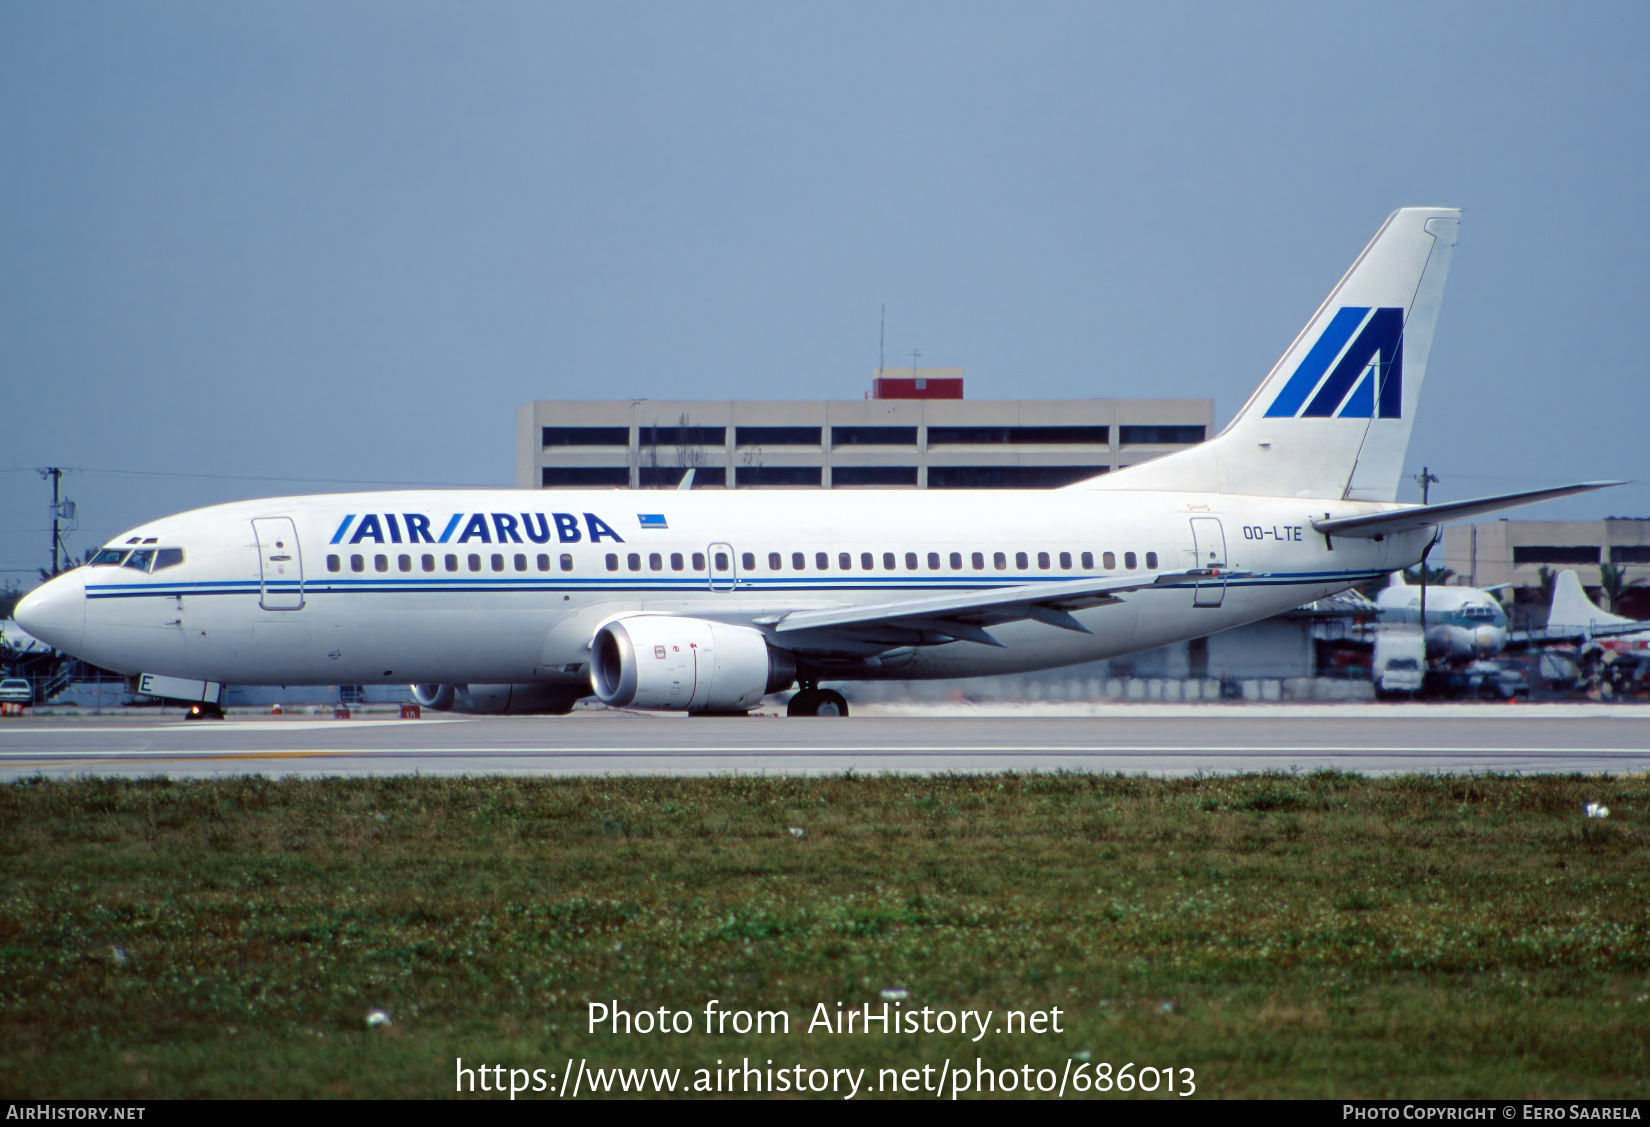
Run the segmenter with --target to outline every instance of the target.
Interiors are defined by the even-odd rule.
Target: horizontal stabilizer
[[[1449,503],[1421,506],[1375,514],[1326,519],[1312,522],[1314,529],[1328,536],[1378,539],[1508,508],[1626,484],[1623,480],[1585,483]]]
[[[1582,643],[1587,641],[1627,637],[1641,633],[1650,634],[1650,622],[1629,622],[1625,623],[1548,626],[1544,629],[1508,632],[1506,649],[1515,649],[1541,645]]]

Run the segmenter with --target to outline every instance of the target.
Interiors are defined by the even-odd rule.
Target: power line
[[[213,480],[236,480],[323,484],[394,485],[445,488],[508,488],[497,483],[460,483],[341,478],[307,478],[258,475],[219,474],[77,467],[58,467],[64,472],[129,476],[155,476]],[[0,468],[0,473],[40,473],[37,467]]]

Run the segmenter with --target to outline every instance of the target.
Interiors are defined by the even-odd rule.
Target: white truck
[[[1374,642],[1372,676],[1378,695],[1385,697],[1404,695],[1413,696],[1421,690],[1426,670],[1426,658],[1424,637],[1418,628],[1385,628],[1377,631]]]

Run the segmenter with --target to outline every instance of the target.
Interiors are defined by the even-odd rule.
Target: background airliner
[[[1538,632],[1539,640],[1600,640],[1611,647],[1627,652],[1650,652],[1650,624],[1612,613],[1599,608],[1587,595],[1576,572],[1566,569],[1558,573],[1555,579],[1551,606],[1545,630]]]
[[[1449,661],[1471,661],[1500,653],[1508,643],[1508,625],[1505,611],[1492,592],[1498,589],[1428,584],[1427,591],[1425,647],[1427,657]],[[1382,627],[1405,626],[1420,630],[1421,587],[1408,583],[1403,571],[1392,574],[1390,585],[1377,593],[1375,602]]]
[[[1441,522],[1614,484],[1590,483],[1450,504],[1402,506],[1395,499],[1460,215],[1453,209],[1409,208],[1393,213],[1225,431],[1203,445],[1053,492],[418,491],[279,498],[201,508],[130,530],[85,566],[47,583],[20,602],[15,617],[32,634],[101,667],[146,676],[156,694],[212,701],[220,684],[414,683],[432,705],[450,705],[461,691],[486,711],[564,711],[591,692],[612,706],[737,713],[796,683],[791,715],[847,714],[846,700],[822,682],[979,676],[1106,659],[1247,624],[1417,562]]]

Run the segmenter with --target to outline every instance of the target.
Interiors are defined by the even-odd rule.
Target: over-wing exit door
[[[710,589],[714,591],[731,591],[737,587],[737,565],[733,548],[727,542],[713,542],[707,546],[707,572]]]
[[[1195,517],[1190,519],[1196,560],[1194,567],[1205,574],[1199,577],[1194,590],[1194,607],[1218,607],[1222,603],[1226,586],[1227,558],[1223,529],[1219,519],[1211,517]]]
[[[260,606],[267,610],[298,610],[304,606],[303,580],[301,554],[294,522],[289,518],[256,518],[252,522],[258,544],[260,567]]]

